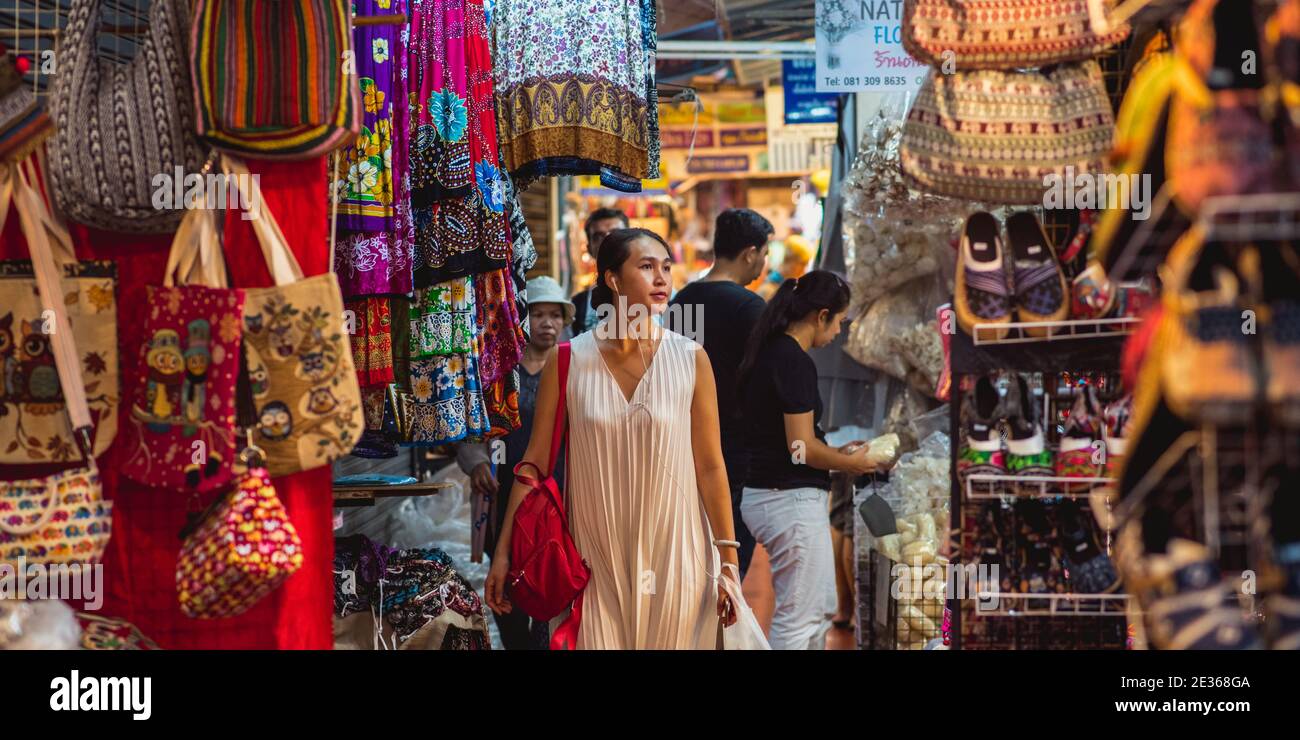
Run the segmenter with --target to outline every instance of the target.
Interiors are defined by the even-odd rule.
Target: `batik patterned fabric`
[[[410,29],[402,27],[399,32],[382,36],[387,43],[387,78],[376,78],[376,89],[384,94],[384,100],[391,110],[391,125],[383,127],[391,142],[384,151],[382,165],[389,176],[393,201],[382,219],[347,216],[348,195],[347,191],[352,162],[341,171],[334,190],[340,198],[339,227],[350,232],[342,235],[335,253],[335,269],[345,298],[380,295],[407,295],[412,289],[415,232],[410,200],[409,149],[408,135],[410,116],[408,89],[409,57],[405,48]],[[405,12],[406,0],[361,0],[373,4],[377,13],[384,14]],[[370,48],[370,59],[383,55],[385,46],[377,48],[372,41],[368,47],[358,46],[358,54],[365,59],[364,48]],[[395,27],[356,27],[355,32],[359,34],[372,28],[385,28],[395,32]],[[358,170],[357,179],[367,175]],[[381,79],[387,79],[388,85],[386,89]],[[349,154],[355,159],[356,148]]]
[[[488,45],[488,20],[482,0],[413,0],[411,56],[414,138],[411,144],[411,190],[416,228],[416,286],[424,287],[459,276],[471,275],[503,266],[509,258],[510,240],[505,213],[505,184],[497,165],[499,158],[493,96],[492,61]]]
[[[461,354],[413,360],[411,364],[412,387],[408,407],[409,443],[418,446],[440,445],[486,435],[490,429],[488,415],[480,385],[476,359],[473,353]]]
[[[407,204],[402,201],[395,209],[394,224],[402,227],[402,231],[371,233],[352,233],[342,236],[335,250],[335,270],[338,275],[343,295],[349,298],[384,295],[406,295],[412,291],[412,265],[415,235]]]
[[[482,329],[479,360],[480,380],[484,387],[494,384],[518,364],[526,344],[515,301],[514,284],[506,268],[478,276],[473,282],[477,305],[478,325]]]
[[[515,291],[516,313],[519,317],[520,330],[526,337],[528,333],[528,311],[526,299],[527,272],[535,266],[537,259],[537,251],[527,225],[526,217],[513,182],[509,175],[503,172],[503,180],[506,184],[506,199],[509,212],[509,227],[512,238],[511,268]]]
[[[410,357],[415,358],[466,353],[473,350],[478,327],[476,309],[476,293],[471,278],[459,278],[424,289],[418,289],[410,311]]]
[[[503,437],[521,426],[519,403],[519,393],[520,383],[517,369],[512,369],[501,378],[486,387],[484,396],[489,420],[490,428],[486,436],[490,438]]]
[[[645,0],[498,0],[494,6],[498,134],[506,168],[525,181],[547,174],[600,174],[605,185],[625,190],[640,189],[639,180],[649,171],[651,144],[648,77],[652,74],[647,61]]]
[[[184,542],[177,560],[176,581],[180,609],[187,617],[209,619],[234,616],[245,612],[299,569],[303,563],[302,543],[264,468],[254,468],[241,476],[236,489]]]
[[[352,335],[351,344],[359,385],[363,388],[374,386],[385,386],[394,380],[392,349],[391,320],[388,298],[371,298],[347,302],[346,306],[355,318],[354,331]]]
[[[402,550],[391,554],[386,561],[382,608],[383,616],[394,629],[402,648],[421,647],[429,649],[462,649],[481,650],[490,649],[490,641],[484,607],[481,599],[469,582],[457,572],[453,560],[443,551],[436,548]]]
[[[393,231],[394,209],[399,181],[393,166],[395,153],[396,111],[405,102],[400,77],[396,72],[402,53],[399,27],[391,25],[356,26],[352,30],[358,80],[362,97],[363,113],[361,131],[353,147],[345,151],[340,180],[336,184],[342,195],[338,210],[338,228],[360,232]],[[353,0],[354,14],[366,16],[404,12],[404,0]]]
[[[642,0],[642,29],[646,60],[645,69],[647,100],[647,130],[648,160],[645,178],[652,179],[660,177],[660,155],[659,101],[656,77],[657,27],[656,0]]]

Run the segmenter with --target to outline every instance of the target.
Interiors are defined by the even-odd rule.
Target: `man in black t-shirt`
[[[587,240],[587,250],[593,261],[597,258],[599,248],[605,237],[612,231],[629,227],[629,220],[626,214],[614,208],[598,208],[589,215],[584,224],[584,230]],[[571,328],[571,336],[576,336],[594,327],[597,322],[597,313],[590,305],[591,287],[574,294],[572,301],[575,307],[575,318]]]
[[[741,493],[746,477],[743,427],[736,375],[753,329],[764,309],[766,302],[745,287],[765,272],[769,241],[774,233],[773,225],[760,214],[748,209],[728,209],[717,216],[714,237],[714,265],[706,276],[682,289],[673,299],[665,320],[665,327],[700,341],[707,353],[714,372],[718,396],[721,439],[733,503],[733,519],[740,547],[739,562],[742,580],[752,558],[755,541],[740,516]]]

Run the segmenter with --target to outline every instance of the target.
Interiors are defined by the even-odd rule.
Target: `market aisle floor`
[[[762,545],[757,545],[755,552],[742,586],[743,596],[766,634],[770,631],[771,620],[774,609],[774,596],[769,559]],[[854,650],[854,633],[852,627],[845,629],[832,628],[827,634],[826,650]]]

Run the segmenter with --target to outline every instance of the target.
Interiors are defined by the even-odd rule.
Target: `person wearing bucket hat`
[[[531,435],[537,393],[548,352],[560,341],[562,333],[574,321],[575,307],[559,284],[552,277],[540,276],[527,281],[526,298],[529,310],[528,325],[529,341],[518,367],[520,427],[499,440],[485,443],[459,445],[457,452],[458,467],[470,477],[473,494],[490,497],[492,513],[484,549],[491,556],[504,523],[506,500],[499,492],[509,492],[514,484],[513,465],[523,458]],[[544,648],[548,643],[544,623],[530,627],[530,620],[520,609],[507,614],[494,613],[504,648],[509,649]],[[557,483],[563,486],[563,454],[554,473]],[[500,445],[495,451],[504,450],[504,457],[493,455],[493,444]],[[494,473],[492,462],[494,457],[498,461]]]

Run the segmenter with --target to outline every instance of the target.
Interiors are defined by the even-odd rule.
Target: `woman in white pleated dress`
[[[720,445],[716,390],[707,354],[691,339],[659,327],[651,317],[666,310],[671,288],[671,253],[661,237],[644,229],[620,229],[607,236],[597,256],[598,280],[591,299],[603,319],[596,329],[574,338],[566,390],[568,423],[566,494],[571,531],[578,550],[591,567],[576,644],[579,649],[716,649],[719,621],[731,625],[737,614],[719,578],[735,578],[738,559],[726,472]],[[545,470],[558,395],[558,372],[554,350],[544,366],[529,446],[524,459]],[[510,494],[506,519],[485,589],[485,601],[498,613],[512,610],[505,591],[514,513],[528,489],[517,482]]]

